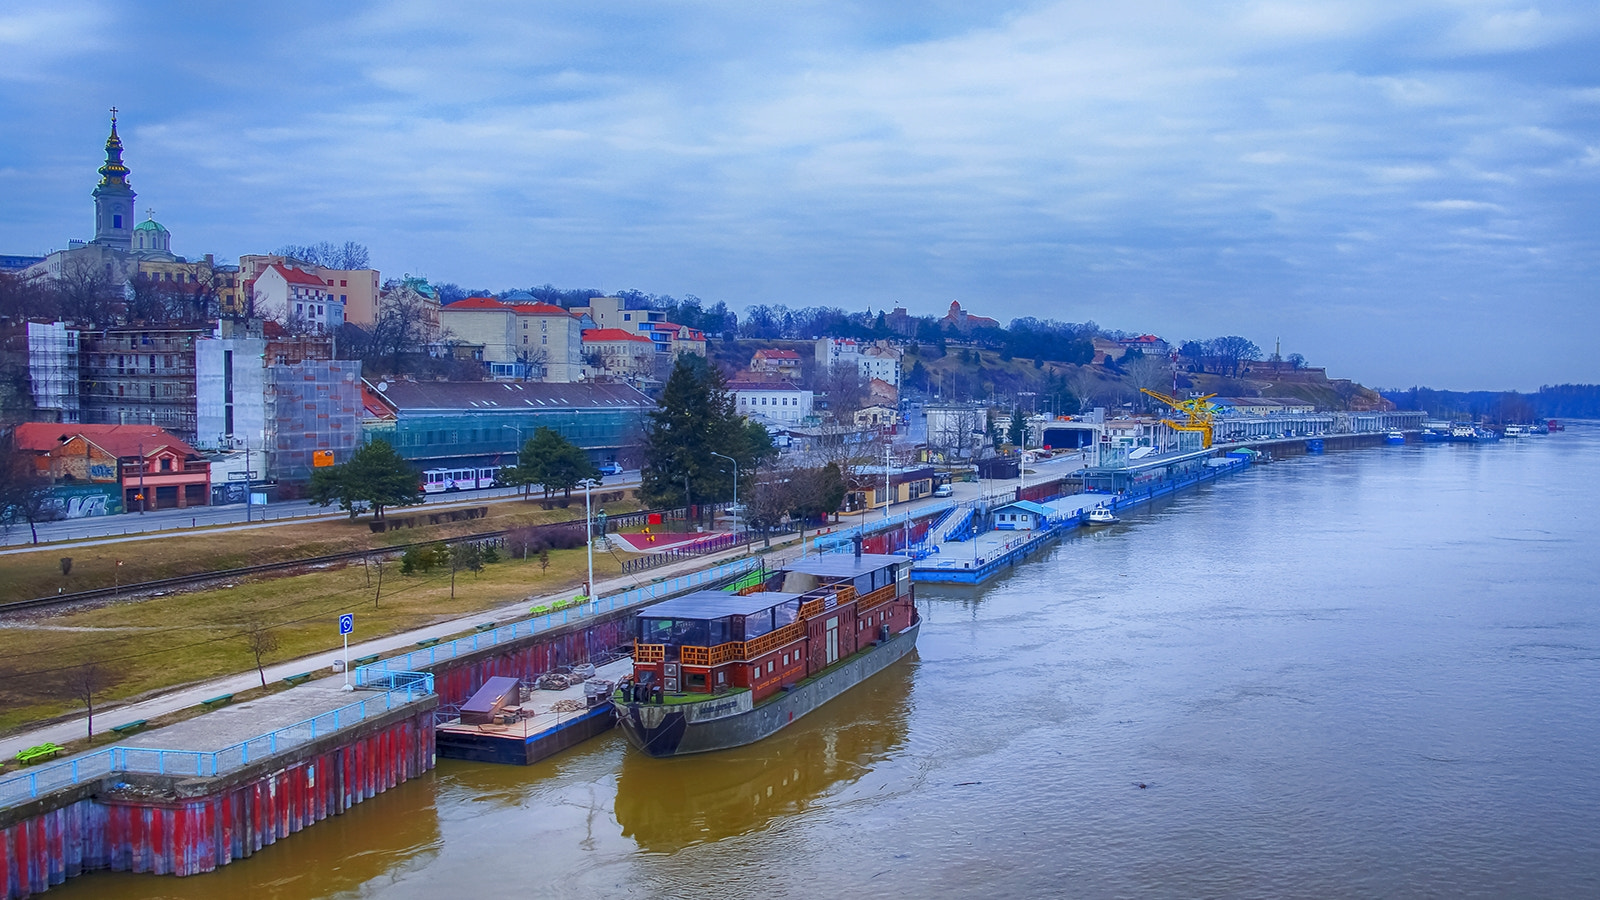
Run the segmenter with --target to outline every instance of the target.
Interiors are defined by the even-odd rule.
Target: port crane
[[[1149,389],[1140,389],[1144,393],[1186,415],[1186,421],[1181,423],[1167,417],[1161,421],[1176,431],[1197,432],[1201,434],[1203,448],[1211,448],[1213,441],[1213,424],[1219,408],[1208,401],[1217,394],[1210,394],[1187,400],[1179,400]]]

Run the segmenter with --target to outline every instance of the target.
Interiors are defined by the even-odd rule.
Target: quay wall
[[[0,900],[19,900],[43,892],[71,877],[97,869],[183,876],[207,872],[252,854],[306,827],[349,808],[433,768],[436,756],[432,721],[437,699],[430,696],[426,702],[416,703],[218,777],[180,777],[116,772],[96,784],[81,784],[0,813]]]
[[[503,676],[527,680],[562,668],[587,662],[632,643],[630,624],[636,608],[625,608],[611,611],[546,632],[491,647],[426,667],[434,676],[434,686],[442,706],[460,706],[492,677]]]

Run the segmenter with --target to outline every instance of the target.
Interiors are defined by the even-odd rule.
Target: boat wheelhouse
[[[651,606],[635,616],[634,677],[617,693],[618,718],[631,743],[653,756],[671,756],[743,745],[767,736],[908,653],[913,648],[919,623],[913,600],[909,558],[890,555],[826,554],[796,561],[737,592],[701,591]]]

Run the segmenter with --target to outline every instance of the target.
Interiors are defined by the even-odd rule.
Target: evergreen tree
[[[542,426],[520,447],[517,465],[506,470],[501,480],[513,485],[540,485],[547,500],[554,490],[563,490],[565,500],[570,500],[571,490],[587,479],[599,480],[600,474],[585,452],[552,428]]]
[[[699,356],[686,355],[677,359],[656,411],[652,413],[641,476],[641,492],[650,505],[673,506],[730,500],[733,493],[733,472],[727,461],[711,455],[718,452],[737,461],[741,485],[752,485],[758,462],[776,453],[766,429],[738,414],[720,373]]]
[[[366,503],[373,511],[375,520],[382,520],[384,507],[417,505],[423,502],[424,494],[417,472],[386,441],[376,440],[357,450],[346,463],[313,471],[310,486],[310,500],[326,507],[335,501],[354,518],[358,512],[357,503]]]

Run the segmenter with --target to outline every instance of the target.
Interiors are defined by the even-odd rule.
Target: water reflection
[[[624,835],[649,852],[671,852],[705,842],[761,831],[777,817],[803,812],[842,786],[853,782],[906,743],[915,653],[769,739],[742,748],[674,759],[654,759],[639,753],[627,752],[618,769],[615,815]]]

